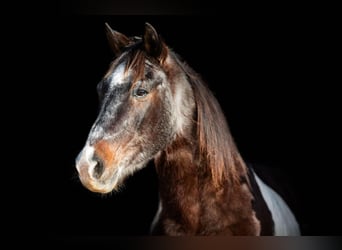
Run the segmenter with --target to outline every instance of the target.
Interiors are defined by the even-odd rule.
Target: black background
[[[287,187],[292,189],[292,205],[301,224],[303,235],[341,235],[341,209],[337,151],[331,142],[337,141],[334,116],[338,115],[337,94],[331,84],[336,83],[330,75],[337,68],[331,62],[335,33],[317,16],[313,17],[306,9],[276,8],[272,11],[252,7],[224,12],[219,6],[206,11],[205,4],[192,10],[190,5],[182,11],[177,10],[166,13],[147,15],[130,15],[122,13],[109,14],[101,9],[83,8],[61,2],[57,6],[58,11],[38,26],[40,33],[38,42],[39,53],[33,55],[39,58],[37,85],[26,89],[36,101],[32,108],[40,122],[33,127],[40,132],[33,140],[44,147],[39,153],[44,164],[38,164],[39,177],[47,187],[41,193],[29,192],[40,205],[35,210],[34,217],[43,222],[39,228],[51,238],[86,236],[136,236],[147,235],[151,221],[157,208],[157,183],[152,161],[147,167],[128,179],[125,186],[119,193],[103,196],[92,193],[84,188],[78,180],[74,163],[77,155],[84,145],[89,130],[97,114],[97,104],[96,85],[106,71],[113,57],[106,40],[103,23],[108,22],[113,28],[127,35],[141,35],[146,21],[152,24],[170,47],[179,54],[204,78],[219,101],[226,116],[233,136],[242,155],[246,160],[267,166],[273,169],[280,169],[283,173],[275,172],[277,178]],[[31,147],[38,155],[38,149]],[[28,202],[27,207],[35,207]]]

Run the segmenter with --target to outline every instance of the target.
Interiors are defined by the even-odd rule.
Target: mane
[[[173,53],[175,59],[177,63],[182,69],[186,75],[189,82],[193,90],[197,111],[196,118],[200,157],[207,162],[211,171],[213,182],[215,186],[220,186],[224,184],[224,181],[228,181],[231,184],[238,184],[241,174],[245,173],[246,169],[246,166],[237,148],[231,133],[225,116],[216,98],[198,73],[193,70],[186,62],[182,61],[180,56],[175,53]]]
[[[181,59],[180,55],[169,49],[169,54],[184,73],[193,90],[196,107],[196,119],[197,135],[199,144],[200,162],[207,162],[207,167],[210,169],[213,183],[216,187],[223,185],[226,180],[230,185],[237,184],[241,175],[246,173],[246,166],[237,148],[232,136],[225,116],[217,99],[198,73],[193,70],[186,62]],[[130,43],[120,57],[113,62],[112,68],[126,60],[125,73],[132,69],[134,73],[132,81],[133,86],[136,80],[144,79],[145,58],[149,59],[153,63],[158,63],[155,58],[149,57],[141,47],[143,41],[135,39],[134,43]]]

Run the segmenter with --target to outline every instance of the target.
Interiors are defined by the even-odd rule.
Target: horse
[[[143,35],[129,37],[113,29],[105,22],[105,31],[109,45],[114,55],[108,70],[98,84],[99,108],[98,115],[91,128],[83,148],[76,158],[76,167],[81,184],[92,192],[104,194],[117,192],[128,177],[146,166],[153,160],[158,180],[159,205],[155,216],[151,224],[151,235],[167,235],[171,236],[194,235],[198,236],[217,235],[237,236],[242,235],[256,236],[269,235],[300,235],[299,224],[294,214],[282,197],[263,181],[241,156],[229,128],[227,120],[217,99],[201,76],[194,70],[169,46],[151,24],[145,22]]]

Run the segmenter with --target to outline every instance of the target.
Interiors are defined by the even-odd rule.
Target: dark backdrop
[[[207,15],[201,13],[177,15],[86,15],[78,13],[64,13],[63,9],[57,16],[56,26],[47,30],[47,35],[41,43],[49,43],[46,50],[49,60],[41,62],[48,65],[44,81],[44,90],[40,100],[41,106],[48,105],[48,113],[39,108],[40,115],[51,130],[42,134],[42,141],[50,144],[46,146],[47,165],[44,169],[44,178],[48,183],[49,191],[44,200],[44,230],[51,237],[96,236],[131,236],[146,235],[157,207],[157,186],[156,177],[152,163],[128,179],[125,186],[119,193],[103,196],[89,192],[79,183],[74,164],[75,158],[84,145],[89,130],[96,117],[97,105],[96,85],[106,71],[113,57],[107,43],[104,31],[104,23],[108,22],[113,28],[127,35],[141,35],[146,21],[151,23],[161,35],[169,46],[181,55],[204,78],[222,106],[233,136],[242,155],[247,161],[267,166],[277,179],[277,183],[291,189],[291,203],[302,226],[303,235],[339,235],[341,218],[338,197],[340,193],[336,163],[332,159],[335,154],[327,138],[332,139],[330,114],[333,110],[328,86],[326,53],[329,49],[325,42],[330,32],[322,28],[317,22],[308,20],[300,15],[280,12],[247,15],[242,11],[240,15],[227,15],[223,13]]]

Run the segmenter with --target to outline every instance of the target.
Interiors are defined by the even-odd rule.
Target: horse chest
[[[214,193],[213,191],[206,190],[206,192],[189,195],[187,199],[182,199],[182,203],[177,203],[165,202],[158,216],[158,221],[153,233],[171,235],[258,235],[260,232],[260,226],[256,218],[249,205],[241,203],[241,200],[229,202],[224,191]]]

